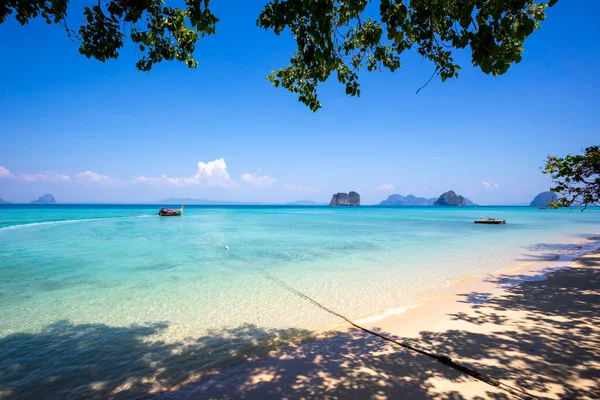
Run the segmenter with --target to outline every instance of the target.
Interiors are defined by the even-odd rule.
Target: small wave
[[[94,218],[78,219],[53,221],[37,222],[21,224],[7,226],[5,227],[0,227],[0,231],[7,230],[14,230],[18,229],[29,228],[38,226],[53,225],[58,225],[71,224],[85,222],[98,221],[109,220],[124,219],[141,218],[154,217],[155,215],[151,214],[149,215],[145,215],[125,217],[116,217]]]
[[[406,306],[392,308],[388,308],[383,311],[354,321],[356,323],[360,323],[364,324],[367,323],[372,323],[386,318],[395,315],[399,315],[404,313],[411,309],[424,305],[426,303],[420,303]]]

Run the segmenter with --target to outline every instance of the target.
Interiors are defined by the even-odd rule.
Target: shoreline
[[[562,304],[560,291],[551,291],[551,285],[583,270],[600,277],[600,238],[592,236],[569,243],[574,251],[552,259],[518,263],[483,276],[466,278],[444,289],[441,293],[414,306],[405,306],[406,311],[371,321],[357,322],[364,327],[411,344],[424,350],[444,355],[513,386],[520,387],[541,398],[564,398],[570,393],[577,393],[577,398],[594,398],[600,394],[600,375],[592,371],[600,371],[600,312],[592,322],[579,315],[573,302]],[[386,369],[395,369],[400,357],[414,359],[404,374],[410,376],[417,363],[427,384],[409,389],[420,393],[415,398],[447,398],[448,393],[454,393],[458,399],[477,398],[497,398],[508,393],[461,374],[426,358],[386,344],[345,325],[339,329],[320,332],[313,337],[281,349],[271,350],[268,355],[245,361],[238,365],[225,366],[219,371],[200,373],[175,389],[169,399],[192,398],[197,395],[215,398],[274,398],[286,397],[274,386],[289,385],[287,395],[292,398],[300,396],[330,398],[391,398],[406,394],[403,389],[397,392],[390,389],[388,381],[396,377]],[[543,350],[551,358],[559,357],[553,353],[562,347],[576,346],[589,337],[589,333],[577,340],[571,339],[572,331],[593,329],[591,349],[585,348],[586,366],[581,373],[581,356],[574,356],[560,361],[568,364],[568,369],[558,363],[549,367],[534,354]],[[593,299],[587,306],[600,309],[600,288],[596,284]],[[548,381],[543,387],[530,382],[536,374],[542,376],[546,368],[549,377],[537,378]],[[368,376],[365,388],[351,383],[357,374]],[[527,296],[534,295],[539,287],[544,288],[542,301],[526,301]],[[333,376],[330,365],[335,358],[335,371],[344,370],[345,380]],[[538,302],[543,306],[557,307],[547,314],[535,309]],[[571,290],[570,296],[589,295],[590,290]],[[299,382],[319,381],[318,390]],[[504,346],[487,346],[486,341],[490,337]],[[360,368],[348,368],[349,360],[359,360]],[[569,370],[573,374],[580,373],[581,379],[565,378]],[[456,341],[453,336],[475,337],[471,340]],[[558,384],[558,371],[564,375],[565,385]],[[233,378],[239,374],[248,376],[242,383]],[[582,278],[576,281],[581,285],[589,284],[589,279]],[[517,292],[525,306],[513,301]],[[378,364],[381,358],[391,359],[393,363]],[[552,346],[543,346],[536,341],[550,341]],[[443,345],[450,335],[452,346]],[[281,375],[273,374],[274,370],[286,370]],[[308,377],[306,368],[317,373]],[[522,349],[516,350],[524,342],[527,353]],[[487,357],[481,357],[479,352],[488,352]],[[290,364],[289,371],[281,366]],[[511,345],[516,349],[502,349]],[[409,385],[403,380],[399,386]],[[351,347],[347,343],[359,343]]]
[[[600,236],[592,235],[588,237],[575,238],[570,241],[565,240],[561,245],[567,246],[574,246],[570,249],[563,249],[563,253],[549,253],[546,258],[534,259],[526,261],[520,261],[498,269],[486,274],[469,276],[450,282],[447,286],[440,288],[437,294],[409,304],[405,304],[376,311],[354,319],[352,321],[368,328],[374,328],[379,322],[401,317],[409,312],[416,313],[424,307],[428,307],[429,303],[434,302],[458,295],[464,289],[476,290],[491,286],[486,281],[502,275],[522,275],[521,280],[511,282],[512,287],[530,279],[536,279],[545,275],[548,264],[553,263],[572,263],[583,257],[600,249]],[[351,328],[347,323],[342,323],[336,326],[315,330],[315,339],[332,332],[344,332]],[[508,289],[506,287],[493,292],[497,294]],[[553,267],[557,270],[571,266],[562,267]]]

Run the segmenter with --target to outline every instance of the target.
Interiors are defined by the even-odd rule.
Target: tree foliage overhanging
[[[582,206],[584,210],[587,206],[600,205],[600,146],[592,146],[585,149],[583,155],[568,155],[563,158],[555,156],[547,156],[545,167],[542,172],[550,175],[555,186],[550,189],[561,197],[556,201],[549,204],[555,208],[561,207]]]
[[[558,0],[380,0],[378,16],[374,18],[368,15],[367,7],[373,0],[270,0],[259,15],[257,25],[278,35],[289,28],[298,46],[288,66],[272,72],[267,78],[277,87],[281,86],[298,95],[297,99],[315,111],[321,107],[316,88],[333,74],[351,96],[361,95],[358,74],[364,66],[368,71],[388,69],[392,72],[401,67],[401,53],[413,49],[433,63],[435,73],[442,81],[458,76],[459,67],[453,58],[453,51],[469,48],[473,65],[487,74],[502,75],[514,64],[521,61],[524,40],[545,20],[547,8],[553,6]],[[169,7],[166,0],[109,0],[104,3],[91,1],[84,9],[82,24],[76,31],[67,25],[68,0],[5,0],[0,3],[0,24],[12,14],[21,25],[40,17],[50,24],[60,24],[72,39],[78,42],[80,54],[103,61],[117,58],[127,36],[136,46],[141,56],[136,65],[141,71],[149,71],[154,64],[166,60],[179,60],[192,69],[198,65],[193,55],[198,42],[204,37],[215,33],[218,18],[210,11],[210,0],[185,0],[185,7]]]

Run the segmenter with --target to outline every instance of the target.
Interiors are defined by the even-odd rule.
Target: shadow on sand
[[[30,399],[105,398],[134,398],[161,397],[156,393],[179,386],[192,376],[203,372],[214,373],[216,366],[223,368],[230,363],[251,360],[266,354],[270,350],[281,347],[281,343],[296,343],[308,337],[310,332],[296,329],[282,330],[264,330],[248,324],[233,329],[214,331],[205,336],[182,343],[167,343],[156,340],[156,336],[168,327],[168,323],[159,323],[126,327],[114,327],[101,324],[73,324],[67,321],[60,321],[45,327],[41,332],[12,334],[0,339],[0,398]]]
[[[476,383],[472,379],[423,356],[390,346],[380,340],[356,330],[298,343],[309,333],[301,330],[269,331],[249,325],[230,330],[214,332],[185,344],[156,342],[149,339],[167,327],[166,323],[143,326],[113,327],[100,324],[74,325],[67,322],[56,322],[39,333],[18,333],[0,339],[0,398],[36,399],[133,398],[187,399],[234,398],[256,399],[309,398],[353,399],[384,398],[457,400],[471,398],[510,399],[510,395],[483,388],[481,393],[468,397],[453,384]],[[465,330],[451,330],[443,332],[421,332],[420,337],[406,341],[416,346],[451,357],[495,378],[516,383],[523,389],[536,391],[545,397],[551,387],[560,386],[564,398],[600,398],[600,268],[570,268],[549,273],[546,280],[525,282],[513,287],[504,296],[490,296],[480,293],[464,294],[464,301],[470,303],[473,313],[452,315],[453,319],[477,326],[491,323],[492,329],[484,334]],[[530,326],[526,329],[512,329],[512,320],[498,313],[507,310],[517,311]],[[216,362],[225,354],[235,362],[224,365]],[[583,380],[594,383],[583,389],[574,383]],[[599,255],[583,263],[599,265]],[[277,345],[291,339],[296,339],[296,345]],[[450,384],[443,386],[435,384],[440,380]]]

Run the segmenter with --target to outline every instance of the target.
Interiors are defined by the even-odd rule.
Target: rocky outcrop
[[[429,206],[433,205],[437,198],[433,198],[429,199],[422,197],[417,197],[413,195],[403,196],[399,194],[392,194],[385,200],[378,204],[384,206]]]
[[[50,194],[46,194],[36,199],[38,200],[31,201],[30,204],[55,204],[56,202],[55,198]]]
[[[559,196],[555,193],[547,191],[548,192],[544,192],[540,193],[536,196],[535,197],[530,204],[530,206],[534,206],[540,208],[546,208],[550,202],[557,201]]]
[[[460,195],[457,195],[454,191],[450,190],[450,191],[443,193],[433,205],[436,206],[459,206],[474,205],[474,203]]]
[[[348,193],[338,193],[333,195],[331,201],[329,205],[332,206],[360,206],[360,195],[356,192],[352,191]]]

